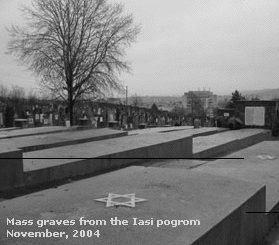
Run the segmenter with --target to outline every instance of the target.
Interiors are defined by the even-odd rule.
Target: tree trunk
[[[69,93],[68,100],[69,114],[70,126],[73,126],[74,122],[74,116],[73,111],[74,107],[74,103],[71,93]]]

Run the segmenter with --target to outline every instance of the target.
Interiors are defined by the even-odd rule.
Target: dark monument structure
[[[269,100],[264,101],[260,100],[256,101],[248,101],[242,100],[244,101],[236,101],[236,111],[238,111],[240,119],[243,120],[245,127],[260,128],[262,128],[271,129],[272,131],[273,136],[278,136],[279,134],[279,101]]]

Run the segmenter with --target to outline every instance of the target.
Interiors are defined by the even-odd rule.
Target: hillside
[[[257,97],[262,100],[270,100],[274,98],[279,98],[279,88],[275,89],[269,89],[257,90],[253,90],[239,91],[242,95],[246,97],[246,99],[250,99],[254,97]]]

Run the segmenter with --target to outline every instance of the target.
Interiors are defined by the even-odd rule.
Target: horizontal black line
[[[51,160],[60,159],[68,160],[75,159],[111,159],[119,160],[132,159],[138,160],[142,159],[149,160],[223,160],[242,160],[245,158],[105,158],[101,157],[91,158],[84,158],[80,157],[82,158],[0,158],[0,160],[17,159],[29,160],[38,159],[47,159]]]
[[[258,213],[262,213],[273,214],[279,214],[279,212],[245,212],[248,213],[256,213],[254,214]]]

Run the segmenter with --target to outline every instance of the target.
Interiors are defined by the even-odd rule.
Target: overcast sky
[[[127,59],[132,62],[132,74],[122,74],[121,78],[128,87],[129,94],[148,95],[181,95],[189,90],[208,88],[213,92],[219,94],[231,94],[235,89],[242,90],[273,88],[279,88],[279,0],[177,0],[173,1],[151,0],[110,0],[124,3],[126,12],[134,14],[135,23],[141,23],[142,29],[137,41],[127,51]],[[22,22],[18,8],[20,4],[31,2],[27,0],[0,0],[0,54],[0,83],[9,84],[17,84],[27,88],[34,87],[39,79],[32,76],[30,72],[25,71],[24,67],[18,66],[15,58],[5,54],[9,38],[4,26],[8,27],[13,23],[17,24]]]

